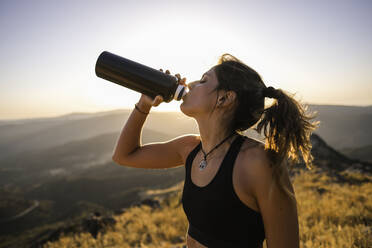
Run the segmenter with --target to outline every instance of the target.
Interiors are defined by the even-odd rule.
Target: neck
[[[232,133],[231,132],[227,130],[228,129],[220,124],[220,120],[214,116],[213,115],[209,118],[208,116],[204,118],[196,118],[196,120],[198,124],[202,145],[203,150],[207,153],[211,151],[211,150],[228,136]],[[224,150],[228,147],[230,146],[226,145],[231,141],[232,137],[228,139],[215,150]]]

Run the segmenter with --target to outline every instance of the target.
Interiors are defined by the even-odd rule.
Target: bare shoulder
[[[257,181],[261,180],[264,178],[268,178],[272,175],[272,170],[267,153],[265,149],[265,144],[261,141],[249,138],[246,139],[242,146],[240,153],[242,166],[239,166],[241,174],[246,178],[245,183],[245,187],[252,189],[257,185]]]
[[[188,135],[183,135],[176,138],[178,141],[179,152],[181,156],[184,163],[185,165],[187,157],[192,150],[200,143],[200,136],[195,134],[186,134]]]
[[[244,166],[246,167],[250,167],[255,170],[268,165],[267,163],[269,162],[266,150],[265,149],[265,144],[262,142],[258,140],[246,137],[244,144],[243,142],[243,144],[240,152],[244,162],[249,164],[249,166]]]
[[[261,194],[271,188],[273,182],[273,177],[274,169],[271,163],[266,149],[264,143],[257,141],[246,142],[246,148],[242,147],[242,160],[244,165],[241,170],[242,174],[246,177],[246,184],[245,186],[250,188],[255,196],[255,197],[259,197],[258,194]],[[290,181],[289,177],[288,168],[284,167],[282,171],[283,181],[288,188],[293,192],[293,188]],[[253,146],[248,144],[252,142],[256,145]]]
[[[262,216],[265,229],[265,234],[268,244],[275,244],[275,247],[299,247],[298,216],[296,206],[296,202],[286,194],[284,194],[279,185],[273,178],[274,166],[271,165],[268,154],[263,145],[257,144],[257,146],[245,149],[242,149],[242,161],[241,171],[247,179],[244,182],[243,187],[250,189]],[[287,188],[294,193],[293,188],[289,179],[287,168],[283,167],[281,172],[282,180]]]

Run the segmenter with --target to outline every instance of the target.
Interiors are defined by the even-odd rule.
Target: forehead
[[[207,82],[206,87],[210,87],[215,88],[219,83],[218,84],[217,74],[216,76],[214,68],[211,68],[211,69],[204,73],[202,77],[202,79],[205,77],[207,77]]]
[[[214,77],[215,76],[214,69],[215,68],[212,68],[210,69],[202,75],[202,77],[206,76],[210,77]]]

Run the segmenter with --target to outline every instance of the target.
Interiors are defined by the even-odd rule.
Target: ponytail
[[[266,139],[265,148],[276,153],[274,163],[278,163],[286,157],[290,159],[290,162],[300,162],[300,154],[297,152],[301,152],[302,157],[308,169],[312,169],[311,164],[312,166],[313,157],[310,152],[312,147],[310,140],[311,133],[318,125],[309,121],[315,117],[312,115],[306,115],[306,106],[303,106],[292,97],[288,95],[280,89],[275,90],[276,98],[271,106],[264,110],[263,117],[259,122],[256,129],[260,134],[262,132]]]
[[[293,164],[301,161],[302,159],[308,169],[312,169],[313,156],[311,154],[312,145],[310,141],[310,136],[312,132],[317,126],[319,122],[310,122],[310,120],[314,118],[314,115],[306,113],[307,108],[303,106],[292,97],[280,89],[275,89],[271,87],[263,89],[263,96],[271,97],[275,99],[272,105],[264,110],[261,120],[257,123],[256,131],[263,134],[266,138],[265,147],[268,152],[273,167],[274,165],[273,177],[278,181],[280,186],[284,186],[282,175],[285,168],[286,164]],[[288,189],[281,187],[285,192],[292,196],[292,193],[288,192]]]

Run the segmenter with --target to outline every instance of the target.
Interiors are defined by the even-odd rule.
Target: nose
[[[192,81],[194,82],[190,82],[187,86],[189,89],[190,91],[198,81]]]

